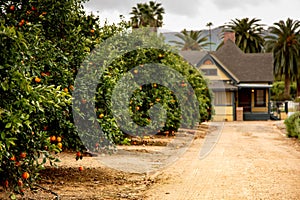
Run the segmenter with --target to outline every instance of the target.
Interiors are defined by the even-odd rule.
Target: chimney
[[[229,40],[233,41],[234,44],[235,42],[235,32],[230,32],[226,31],[228,32],[224,32],[224,43],[225,43]]]

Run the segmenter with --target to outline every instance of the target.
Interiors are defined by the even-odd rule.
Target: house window
[[[232,105],[232,93],[230,92],[215,92],[214,95],[214,105],[219,106],[228,106]]]
[[[266,91],[263,89],[256,89],[255,92],[255,107],[265,107],[266,105]]]
[[[206,62],[202,63],[205,65],[212,65],[213,64],[211,60],[208,59],[204,61]]]
[[[203,75],[210,76],[217,76],[217,69],[213,68],[208,68],[210,69],[201,69],[201,71],[205,74]]]

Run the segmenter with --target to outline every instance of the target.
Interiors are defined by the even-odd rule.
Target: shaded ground
[[[86,157],[82,160],[75,161],[75,153],[65,153],[59,154],[62,162],[58,164],[60,168],[47,168],[42,174],[42,180],[38,183],[42,187],[58,194],[60,199],[154,199],[179,199],[261,199],[299,199],[300,195],[300,148],[299,141],[286,138],[284,134],[284,127],[281,122],[227,122],[222,130],[222,134],[215,148],[208,156],[201,160],[199,158],[199,153],[204,142],[203,138],[204,132],[200,133],[188,148],[187,152],[176,157],[178,159],[175,163],[150,173],[126,173],[109,168],[92,157]],[[163,156],[160,146],[142,146],[122,148],[140,159],[147,159],[150,154],[155,155],[147,160],[152,162],[153,158],[158,159],[163,163],[163,159],[172,149]],[[42,189],[38,188],[35,192],[27,192],[23,199],[58,199],[56,195]],[[118,165],[126,160],[122,153],[113,157],[111,164],[119,159]],[[187,140],[183,139],[171,146],[177,149]],[[78,170],[79,165],[85,167],[83,171]],[[0,199],[4,199],[3,192],[0,191]]]

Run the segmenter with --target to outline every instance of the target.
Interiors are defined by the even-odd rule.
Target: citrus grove
[[[22,194],[25,189],[32,187],[39,177],[39,173],[46,163],[55,164],[57,160],[54,155],[64,150],[71,150],[76,151],[76,159],[82,159],[82,153],[87,147],[83,145],[80,138],[87,136],[88,132],[77,132],[74,123],[72,111],[72,94],[76,89],[73,84],[79,69],[86,67],[81,65],[87,57],[99,44],[118,33],[126,34],[130,29],[130,24],[123,21],[119,24],[107,25],[100,26],[99,19],[92,15],[87,15],[83,9],[81,0],[65,0],[61,1],[49,0],[31,0],[27,1],[11,0],[0,2],[0,108],[0,184],[11,194]],[[210,92],[202,75],[179,56],[171,51],[164,51],[157,49],[140,49],[128,53],[114,60],[100,78],[96,93],[96,101],[95,108],[97,119],[107,138],[115,144],[127,143],[129,136],[122,132],[112,114],[111,105],[112,90],[121,77],[135,66],[142,66],[148,63],[157,63],[169,66],[182,74],[193,88],[199,104],[200,121],[210,120],[212,112]],[[178,128],[182,117],[180,113],[180,106],[176,97],[169,89],[156,83],[144,86],[135,91],[129,103],[131,116],[135,123],[143,126],[149,124],[149,116],[147,112],[152,105],[159,103],[167,109],[167,123],[161,131],[175,132]],[[151,41],[154,45],[165,45],[162,50],[169,48],[163,42],[163,38],[156,37]],[[126,39],[115,43],[116,51],[122,51],[126,44]],[[75,99],[81,107],[89,106],[91,99]],[[99,140],[87,148],[97,151],[102,144]],[[185,87],[187,83],[179,82],[178,87]],[[149,41],[145,39],[137,42],[145,43]],[[88,62],[97,67],[99,63]],[[109,57],[113,56],[113,52],[109,52]],[[134,71],[133,75],[140,72]],[[83,166],[78,169],[83,171]]]

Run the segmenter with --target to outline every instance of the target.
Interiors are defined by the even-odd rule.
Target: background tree
[[[176,44],[182,50],[198,50],[196,51],[202,50],[211,44],[208,41],[208,40],[207,36],[202,36],[202,31],[196,31],[190,30],[192,31],[188,31],[185,29],[178,33],[174,35],[180,39],[182,40],[180,41],[175,41],[173,40],[169,42]]]
[[[258,23],[258,22],[262,20],[254,18],[250,20],[249,18],[244,18],[242,19],[238,19],[232,20],[229,24],[224,26],[224,31],[231,31],[235,32],[235,38],[236,38],[235,42],[236,44],[243,52],[248,53],[255,53],[263,51],[264,39],[262,34],[263,30],[263,25]],[[223,46],[223,43],[219,44]]]
[[[206,25],[208,28],[209,26],[209,36],[210,48],[210,52],[211,50],[211,36],[212,38],[211,26],[214,24],[212,22],[208,22]]]
[[[269,28],[270,34],[269,36],[266,36],[266,50],[273,53],[274,61],[274,74],[279,81],[284,79],[285,85],[284,96],[285,100],[290,98],[290,86],[293,79],[297,81],[297,91],[299,91],[299,74],[300,72],[298,63],[299,57],[300,41],[299,36],[300,38],[300,22],[297,20],[293,20],[289,18],[285,21],[287,22],[281,21],[277,22]]]
[[[153,1],[150,1],[148,5],[148,3],[138,3],[136,7],[132,7],[132,12],[129,13],[132,15],[131,19],[131,23],[133,28],[145,27],[149,27],[153,28],[153,31],[156,32],[158,27],[162,27],[163,23],[163,19],[164,9],[165,8],[161,7],[161,3],[157,3]]]

